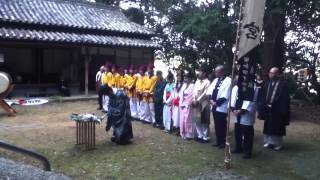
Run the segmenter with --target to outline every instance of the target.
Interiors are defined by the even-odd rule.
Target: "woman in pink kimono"
[[[194,126],[193,128],[192,113],[192,107],[193,95],[194,85],[192,82],[193,77],[191,73],[189,72],[188,72],[185,77],[185,82],[182,88],[180,95],[180,100],[179,104],[180,108],[180,134],[183,139],[193,139],[194,137],[193,132]]]

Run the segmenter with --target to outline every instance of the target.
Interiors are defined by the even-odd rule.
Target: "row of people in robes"
[[[102,110],[108,113],[108,96],[104,96],[107,87],[112,88],[115,94],[118,90],[122,90],[129,98],[129,104],[132,117],[138,120],[140,120],[146,123],[156,123],[155,112],[155,102],[154,102],[157,98],[154,97],[155,87],[158,81],[159,74],[156,76],[153,72],[154,67],[152,63],[147,66],[141,66],[138,71],[132,65],[128,70],[119,68],[115,65],[108,65],[103,66],[97,74],[96,79],[97,86],[98,92],[98,103],[99,105],[98,110]]]
[[[119,144],[127,144],[132,137],[133,137],[131,123],[131,118],[143,121],[145,123],[156,123],[155,113],[154,92],[158,77],[153,74],[153,64],[140,67],[138,73],[132,65],[128,70],[114,65],[107,64],[101,67],[99,71],[96,75],[96,80],[98,95],[98,103],[99,105],[98,110],[108,113],[108,121],[106,130],[108,131],[112,126],[114,130],[114,135],[110,140]],[[126,104],[126,97],[128,101]],[[127,113],[128,109],[130,113]],[[129,114],[130,118],[128,118],[128,114]]]
[[[174,129],[179,129],[180,134],[183,139],[194,139],[199,142],[206,143],[210,141],[210,117],[211,111],[213,115],[216,138],[216,144],[213,145],[224,149],[225,143],[227,118],[228,102],[230,94],[229,90],[231,87],[231,78],[225,75],[223,66],[216,67],[216,78],[211,82],[208,78],[208,72],[202,68],[200,70],[194,83],[195,75],[190,72],[185,73],[182,71],[178,71],[176,76],[177,80],[173,81],[173,76],[170,72],[167,78],[168,83],[163,94],[163,102],[164,106],[163,111],[164,126],[166,131],[170,132],[172,127]]]
[[[186,86],[181,87],[181,92],[176,93],[177,97],[181,99],[178,104],[180,108],[180,126],[181,136],[186,139],[195,137],[196,141],[206,143],[210,141],[210,112],[212,112],[214,122],[214,126],[216,138],[216,142],[213,146],[221,148],[225,148],[226,137],[228,105],[230,99],[230,110],[233,114],[232,118],[234,122],[235,146],[234,153],[244,153],[244,158],[251,158],[253,145],[254,130],[254,126],[257,110],[259,110],[259,119],[264,120],[264,147],[279,151],[282,147],[282,137],[286,135],[286,126],[289,125],[290,117],[290,99],[286,83],[279,78],[279,68],[274,68],[270,69],[269,78],[263,85],[259,76],[257,79],[252,101],[240,99],[238,95],[237,75],[234,79],[233,86],[230,77],[226,76],[225,70],[223,66],[218,66],[215,70],[216,78],[210,83],[205,65],[200,70],[195,83],[192,83],[192,77],[186,78]],[[173,110],[166,100],[171,100],[171,106],[176,103],[172,100],[176,97],[170,98],[169,94],[176,94],[167,92],[176,92],[171,88],[172,84],[168,84],[164,95],[164,104],[168,106],[164,111],[164,119],[170,119],[169,112]],[[176,124],[173,112],[171,118],[174,124]],[[171,124],[165,120],[167,125]],[[176,76],[180,79],[180,75]]]
[[[195,82],[193,73],[189,72],[177,71],[176,80],[171,72],[164,81],[160,70],[153,76],[153,66],[148,66],[146,73],[144,66],[139,68],[139,72],[137,74],[134,68],[130,68],[127,74],[123,76],[125,82],[123,87],[113,87],[123,89],[130,99],[130,108],[131,116],[136,119],[146,123],[153,123],[154,127],[158,127],[168,132],[174,132],[185,139],[194,139],[199,142],[206,143],[210,141],[210,113],[212,113],[216,138],[216,142],[213,146],[221,148],[225,147],[227,123],[228,104],[229,100],[235,126],[235,139],[236,145],[234,153],[240,153],[244,152],[244,158],[250,158],[252,153],[254,130],[254,125],[256,117],[256,111],[259,110],[258,117],[265,121],[264,127],[265,141],[264,146],[276,150],[280,150],[282,146],[282,136],[286,135],[285,128],[289,123],[290,108],[289,107],[290,101],[286,84],[279,79],[279,69],[275,68],[270,69],[269,80],[261,86],[261,79],[257,79],[253,101],[246,101],[238,98],[238,88],[235,81],[233,88],[231,78],[226,75],[224,66],[218,66],[215,70],[216,78],[211,82],[208,78],[208,72],[205,68],[201,68]]]

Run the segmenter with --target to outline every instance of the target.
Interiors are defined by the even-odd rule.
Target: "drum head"
[[[0,70],[0,94],[6,92],[9,87],[11,83],[11,79],[10,75],[4,72],[1,72]]]

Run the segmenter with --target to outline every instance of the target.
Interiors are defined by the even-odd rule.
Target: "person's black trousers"
[[[163,127],[163,108],[164,104],[163,106],[163,101],[156,101],[154,102],[155,110],[155,120],[156,124],[162,127]]]
[[[235,150],[238,151],[243,151],[246,155],[250,155],[251,157],[253,147],[254,133],[254,126],[242,125],[238,123],[235,123],[235,143],[236,145]]]
[[[235,151],[239,152],[243,152],[243,141],[241,127],[240,123],[235,123],[234,129],[235,137]]]
[[[106,95],[106,91],[107,85],[101,85],[98,91],[98,100],[99,108],[102,108],[103,106],[102,102],[103,96],[105,93]]]
[[[254,133],[254,128],[253,126],[241,125],[241,129],[243,138],[243,149],[244,153],[251,156],[253,147]]]
[[[227,113],[217,112],[218,111],[213,111],[214,124],[216,137],[216,141],[217,145],[221,146],[225,145],[226,139],[227,121]]]

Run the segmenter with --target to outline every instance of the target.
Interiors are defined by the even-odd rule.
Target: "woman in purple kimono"
[[[180,108],[180,134],[183,139],[193,139],[194,137],[193,132],[194,126],[193,128],[192,113],[192,108],[193,94],[194,86],[193,81],[192,83],[193,77],[192,75],[189,71],[185,76],[185,82],[182,88],[180,95],[180,100],[179,104]]]

